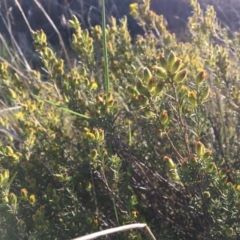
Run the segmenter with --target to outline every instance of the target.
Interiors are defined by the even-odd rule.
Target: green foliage
[[[157,239],[221,239],[238,238],[240,234],[239,217],[240,210],[239,147],[239,119],[238,114],[240,101],[239,94],[239,33],[234,34],[233,38],[229,39],[224,30],[217,25],[214,9],[210,6],[203,13],[196,0],[192,0],[193,16],[188,20],[192,38],[188,43],[176,42],[175,36],[167,31],[163,23],[163,18],[149,10],[149,0],[142,4],[134,4],[130,6],[131,13],[147,31],[145,37],[139,36],[132,46],[125,17],[117,26],[115,19],[111,18],[111,23],[106,29],[106,44],[108,52],[109,74],[109,86],[106,86],[106,70],[104,66],[107,57],[103,53],[102,29],[98,25],[89,31],[83,30],[75,16],[69,22],[75,31],[72,37],[72,47],[79,58],[75,68],[69,69],[63,59],[59,59],[48,45],[46,34],[40,30],[33,33],[33,43],[42,60],[47,81],[41,81],[42,77],[38,71],[30,72],[27,85],[23,83],[21,77],[2,62],[0,66],[1,87],[3,92],[9,92],[3,99],[9,107],[19,106],[19,111],[0,118],[0,124],[7,129],[13,126],[23,142],[19,141],[11,135],[6,135],[1,139],[0,152],[1,225],[0,232],[2,239],[69,239],[103,229],[135,222],[147,222]],[[146,239],[144,232],[132,231],[116,235],[116,239]],[[220,38],[221,44],[217,43]]]

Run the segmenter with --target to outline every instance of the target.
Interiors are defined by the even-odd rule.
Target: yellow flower
[[[34,205],[36,201],[35,195],[31,194],[33,195],[30,195],[29,200],[30,204]]]
[[[130,13],[131,17],[132,15],[133,17],[138,15],[138,4],[137,3],[133,3],[129,5]]]
[[[99,222],[97,218],[94,218],[93,221],[93,225],[97,227],[98,225],[99,227]]]
[[[133,210],[132,213],[133,217],[136,218],[137,218],[137,211]]]
[[[91,90],[96,90],[98,88],[98,84],[93,80],[91,80],[89,88]]]
[[[22,118],[23,120],[24,116],[23,112],[19,112],[15,114],[15,116],[16,118],[21,120]]]

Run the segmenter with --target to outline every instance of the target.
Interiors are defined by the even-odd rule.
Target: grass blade
[[[103,35],[102,37],[104,53],[104,74],[105,86],[105,90],[107,94],[109,91],[109,75],[108,62],[107,51],[106,34],[106,21],[105,4],[105,0],[102,0],[102,31]]]
[[[41,100],[58,108],[67,112],[83,118],[85,119],[89,119],[87,120],[91,119],[90,117],[83,114],[78,113],[74,111],[73,111],[66,107],[60,106],[53,102],[42,98],[34,94],[30,94],[37,99]]]

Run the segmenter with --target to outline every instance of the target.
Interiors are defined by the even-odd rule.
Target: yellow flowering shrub
[[[203,13],[196,0],[192,0],[193,16],[188,20],[191,36],[188,43],[178,43],[174,35],[166,30],[162,17],[149,10],[149,0],[142,4],[130,4],[130,12],[146,30],[145,36],[138,36],[134,44],[127,29],[127,22],[125,17],[118,26],[114,17],[106,30],[106,39],[108,51],[110,91],[106,91],[101,27],[97,26],[88,31],[82,29],[76,17],[73,16],[69,23],[73,29],[72,46],[78,59],[73,67],[66,59],[58,56],[49,45],[45,34],[41,29],[32,34],[34,46],[42,61],[44,72],[28,71],[27,77],[17,73],[5,62],[0,63],[1,88],[5,105],[16,110],[0,118],[1,127],[5,130],[0,147],[0,189],[1,217],[0,235],[7,239],[69,239],[107,228],[137,222],[147,222],[157,239],[226,239],[233,236],[237,238],[240,234],[239,209],[240,188],[239,167],[239,120],[238,112],[240,103],[239,80],[239,33],[234,34],[230,40],[217,23],[214,9],[210,6]],[[146,239],[144,232],[132,232],[116,235],[116,239]],[[215,43],[214,38],[221,38],[222,44]]]

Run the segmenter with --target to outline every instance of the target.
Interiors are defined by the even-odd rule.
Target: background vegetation
[[[70,46],[62,40],[63,36],[55,31],[60,46],[51,46],[44,31],[29,28],[37,58],[41,59],[42,69],[33,69],[29,59],[12,32],[9,33],[12,49],[2,36],[2,60],[0,64],[1,98],[0,124],[1,128],[0,163],[0,219],[1,223],[0,232],[2,239],[69,239],[100,230],[135,222],[146,222],[157,239],[238,239],[240,234],[239,221],[240,202],[239,155],[239,106],[240,102],[239,81],[239,32],[229,32],[219,24],[213,7],[208,6],[203,11],[196,0],[191,0],[192,15],[188,20],[188,41],[182,41],[167,29],[165,19],[151,10],[150,2],[148,0],[129,4],[129,14],[138,24],[143,34],[134,36],[129,32],[127,18],[117,19],[109,17],[106,32],[109,74],[106,70],[106,59],[103,53],[103,29],[98,25],[86,30],[75,16],[70,14],[66,24],[71,36]],[[145,232],[136,230],[107,237],[119,239],[147,239]],[[44,17],[49,16],[43,11]]]

